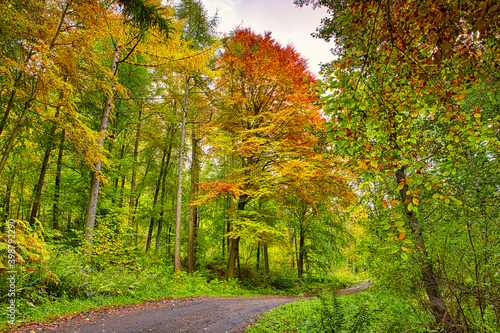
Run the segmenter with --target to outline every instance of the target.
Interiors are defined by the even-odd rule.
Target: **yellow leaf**
[[[417,198],[413,198],[413,203],[414,205],[418,205],[419,204],[419,200]]]
[[[458,96],[458,99],[462,99],[466,97],[466,95],[464,94],[462,94]]]
[[[383,208],[387,209],[388,207],[388,206],[387,202],[385,202],[382,204]]]
[[[415,189],[413,192],[414,195],[417,196],[418,196],[418,195],[420,191],[420,189]]]
[[[408,248],[407,248],[403,246],[401,248],[403,251],[408,252],[409,251]]]
[[[405,233],[404,232],[399,235],[399,239],[401,240],[405,238]]]

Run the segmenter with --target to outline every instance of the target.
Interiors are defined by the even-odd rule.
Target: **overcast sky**
[[[332,61],[333,57],[329,50],[334,46],[332,44],[312,37],[311,33],[319,26],[321,19],[327,15],[325,9],[318,9],[314,10],[310,7],[299,8],[294,5],[292,0],[202,0],[210,16],[214,15],[217,9],[220,18],[219,31],[228,33],[239,25],[252,28],[255,32],[261,34],[266,31],[271,31],[273,38],[283,45],[293,44],[296,50],[308,61],[311,71],[317,74],[319,70],[319,63]]]

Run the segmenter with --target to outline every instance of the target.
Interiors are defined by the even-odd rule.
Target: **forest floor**
[[[234,332],[243,332],[260,316],[264,313],[284,304],[297,301],[306,298],[311,298],[315,295],[306,295],[305,297],[293,296],[234,297],[197,297],[170,299],[127,306],[117,306],[84,312],[69,316],[61,317],[51,322],[41,323],[31,323],[24,325],[13,333],[32,333],[45,332],[68,333],[127,333],[150,332],[174,333],[181,332],[209,332],[213,333]],[[369,283],[363,282],[353,286],[339,290],[339,294],[358,292],[367,288]]]

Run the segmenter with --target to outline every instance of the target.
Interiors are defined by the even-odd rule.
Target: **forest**
[[[219,17],[209,15],[201,0],[5,0],[0,2],[0,254],[0,329],[13,329],[18,324],[97,307],[192,295],[250,295],[321,294],[317,310],[323,320],[311,325],[310,332],[500,332],[500,6],[497,0],[466,1],[460,0],[288,0],[298,7],[326,8],[329,12],[312,35],[332,44],[332,53],[317,76],[293,45],[280,45],[269,32],[260,35],[247,26],[224,32],[218,30]],[[355,296],[349,308],[329,292],[359,281],[370,281],[368,296]],[[334,314],[349,309],[358,315],[351,326]],[[306,328],[289,328],[288,332],[307,332]],[[382,306],[381,299],[396,306]]]

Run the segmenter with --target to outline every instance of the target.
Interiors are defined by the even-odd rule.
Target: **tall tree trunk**
[[[145,250],[146,254],[149,251],[152,240],[152,235],[154,226],[156,219],[156,211],[158,198],[160,190],[163,177],[163,173],[165,172],[165,160],[167,152],[166,146],[163,151],[160,169],[160,171],[157,182],[153,201],[152,214],[148,231],[145,244]]]
[[[299,244],[297,265],[298,273],[298,278],[302,279],[303,278],[304,268],[304,259],[305,251],[304,247],[305,241],[305,234],[303,222],[302,220],[299,225]]]
[[[236,265],[237,260],[239,256],[239,245],[240,237],[231,238],[230,244],[228,261],[227,265],[226,274],[226,279],[230,279],[235,277]],[[238,211],[240,212],[244,211],[246,203],[248,202],[248,195],[243,195],[239,197],[238,206]],[[231,232],[233,227],[231,225]]]
[[[197,207],[195,206],[190,206],[189,223],[189,230],[188,253],[188,265],[187,272],[190,273],[194,272],[195,260],[196,237],[197,235],[198,222]],[[200,140],[196,136],[196,131],[193,127],[192,136],[192,152],[191,175],[191,179],[190,198],[192,203],[195,199],[198,191],[199,173],[199,168],[198,147]]]
[[[54,191],[54,198],[53,215],[52,228],[59,231],[59,202],[60,188],[61,178],[62,164],[64,148],[65,130],[62,130],[61,133],[57,163]]]
[[[54,136],[57,128],[55,122],[54,122],[51,127],[48,134],[49,142],[45,150],[40,173],[38,181],[34,189],[33,194],[34,198],[29,222],[32,227],[36,226],[35,225],[36,217],[39,210],[41,200],[41,196],[45,179],[46,172],[48,168],[50,156],[52,151]],[[55,120],[59,117],[59,108],[57,108]]]
[[[189,83],[190,77],[186,75],[185,82],[185,97],[184,104],[182,112],[182,116],[181,139],[179,151],[179,160],[178,169],[177,186],[176,209],[175,233],[174,246],[174,267],[176,271],[181,271],[180,241],[181,235],[182,193],[182,186],[183,164],[183,151],[185,138],[186,126],[186,120],[189,97]]]
[[[95,165],[95,169],[92,173],[92,179],[86,218],[86,227],[85,238],[88,243],[92,243],[92,235],[95,223],[100,180],[101,178],[101,160],[98,160]],[[106,135],[108,122],[109,121],[110,113],[113,102],[113,92],[110,90],[106,99],[105,105],[102,116],[100,128],[100,135],[98,143],[102,150],[104,144],[104,140]],[[111,83],[112,89],[115,84],[115,80],[120,52],[120,45],[116,42],[111,68],[112,75]],[[103,153],[101,149],[100,154]]]
[[[140,108],[139,107],[138,120],[136,126],[136,133],[134,143],[133,163],[132,167],[131,190],[129,204],[129,225],[132,227],[134,224],[134,208],[135,200],[136,182],[136,178],[137,168],[136,168],[138,156],[138,151],[140,136],[142,121],[142,104]]]
[[[270,274],[269,261],[268,244],[266,243],[264,243],[263,250],[264,258],[265,270],[266,274]]]
[[[169,146],[168,148],[167,159],[165,163],[165,168],[163,174],[161,189],[161,195],[160,202],[161,208],[159,216],[158,225],[157,235],[156,240],[155,254],[159,252],[160,246],[161,235],[163,223],[165,206],[166,190],[166,178],[169,169],[172,149],[173,143],[173,133],[175,133],[172,126],[169,130],[170,134],[171,133]]]
[[[164,211],[164,207],[166,188],[166,180],[167,170],[165,170],[163,174],[163,178],[161,184],[160,208],[161,207],[159,214],[158,223],[156,238],[155,254],[159,253],[161,237],[163,225]],[[167,164],[168,166],[168,161]]]
[[[405,167],[403,167],[397,170],[396,175],[397,183],[403,185],[399,192],[401,199],[404,204],[405,213],[409,221],[409,225],[412,231],[414,238],[415,247],[417,252],[417,258],[424,285],[430,304],[430,308],[432,313],[435,318],[437,325],[442,324],[446,320],[447,310],[445,302],[440,292],[436,276],[433,270],[433,263],[429,258],[421,228],[415,212],[408,210],[409,203],[405,203],[408,197],[407,192],[409,188],[406,182]]]

